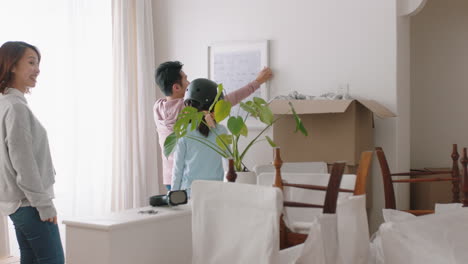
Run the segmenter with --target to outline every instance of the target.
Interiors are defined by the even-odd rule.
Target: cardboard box
[[[282,118],[273,125],[273,140],[281,149],[281,155],[284,162],[292,162],[323,161],[330,163],[337,161],[345,161],[352,166],[358,163],[362,151],[374,150],[373,125],[373,114],[382,118],[395,117],[396,115],[375,101],[369,100],[273,100],[270,105],[274,114]],[[289,110],[289,101],[294,106],[309,134],[307,137],[299,133],[294,133],[295,121]]]

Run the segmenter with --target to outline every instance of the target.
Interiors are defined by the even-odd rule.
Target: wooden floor
[[[0,259],[0,264],[18,264],[20,263],[20,259],[17,257],[11,257],[4,259]]]

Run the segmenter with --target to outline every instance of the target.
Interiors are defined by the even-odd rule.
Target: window
[[[41,71],[36,88],[32,89],[31,94],[26,96],[32,110],[47,130],[53,159],[57,174],[55,188],[56,199],[54,201],[58,211],[60,222],[65,217],[80,214],[93,214],[110,211],[110,196],[112,163],[112,40],[111,1],[79,0],[51,0],[45,1],[25,0],[1,1],[0,8],[3,12],[0,18],[0,44],[12,40],[21,40],[37,46],[42,54]],[[10,224],[10,246],[13,255],[19,255],[13,230]]]

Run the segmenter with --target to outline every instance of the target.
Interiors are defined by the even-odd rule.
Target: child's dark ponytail
[[[199,123],[198,130],[199,132],[206,137],[208,137],[210,130],[208,126],[207,127],[205,117],[203,117],[203,121],[200,125]]]
[[[205,124],[207,123],[205,119],[205,117],[203,117],[202,121],[199,125],[197,129],[203,136],[208,137],[210,130],[208,126]],[[191,100],[186,100],[185,103],[186,106],[190,106],[195,108],[199,111],[206,111],[209,109],[200,109],[201,107],[199,103],[195,101]]]

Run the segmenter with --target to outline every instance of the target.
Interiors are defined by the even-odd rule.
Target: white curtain
[[[154,80],[154,68],[155,70],[152,17],[152,5],[150,0],[112,0],[113,29],[113,52],[114,104],[113,113],[114,117],[113,132],[113,165],[112,210],[118,210],[148,205],[148,197],[155,194],[159,191],[157,172],[157,149],[156,132],[152,114],[152,107],[156,99],[156,94]]]
[[[37,85],[27,97],[30,107],[48,132],[52,156],[56,171],[55,199],[59,220],[79,215],[92,215],[111,211],[112,163],[112,18],[111,1],[79,0],[50,0],[46,1],[28,0],[0,1],[1,14],[0,19],[0,45],[9,40],[22,40],[37,46],[42,53],[41,70]],[[12,255],[19,255],[14,232],[10,221],[10,246]],[[60,225],[63,242],[66,236]],[[4,242],[0,236],[0,245]]]

